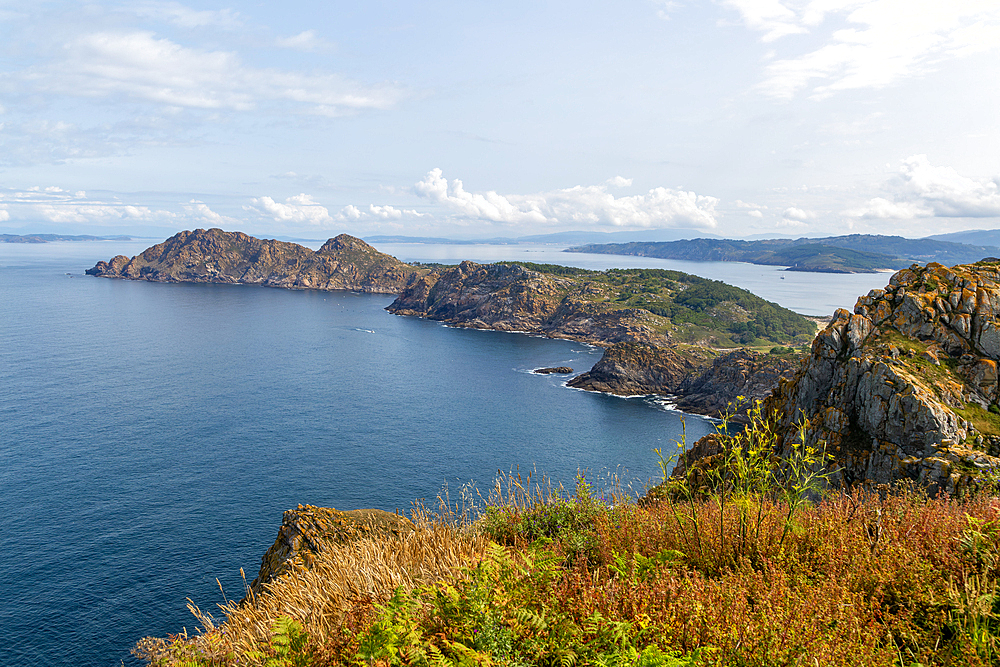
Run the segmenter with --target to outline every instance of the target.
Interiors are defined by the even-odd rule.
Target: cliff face
[[[318,252],[294,243],[258,239],[239,232],[226,232],[220,229],[199,230],[179,232],[163,243],[154,245],[135,257],[116,256],[108,262],[101,262],[87,271],[89,275],[161,282],[195,282],[249,284],[299,289],[344,290],[379,293],[398,293],[415,275],[414,269],[390,256],[379,252],[359,239],[346,235],[330,239]]]
[[[676,396],[676,406],[683,411],[699,414],[717,415],[727,410],[730,404],[737,404],[739,395],[749,399],[764,399],[782,378],[791,378],[799,365],[800,357],[784,357],[740,349],[724,354],[710,349],[690,346],[658,346],[636,343],[621,343],[608,348],[601,359],[591,370],[572,379],[568,384],[573,387],[622,395],[662,394]]]
[[[606,349],[601,359],[591,370],[568,381],[569,386],[582,389],[605,392],[623,396],[655,394],[672,395],[679,393],[681,387],[687,379],[704,371],[718,354],[714,350],[689,346],[659,346],[640,343],[628,342],[614,345]]]
[[[605,345],[623,341],[646,341],[660,338],[656,328],[662,319],[642,309],[617,307],[607,303],[605,291],[601,286],[534,271],[518,265],[496,264],[482,265],[467,261],[454,268],[422,277],[407,287],[387,309],[394,314],[419,316],[467,327],[536,333]]]
[[[931,262],[925,269],[915,266],[893,275],[886,290],[874,290],[858,300],[853,313],[839,309],[828,327],[815,338],[810,357],[791,382],[783,383],[766,404],[779,415],[785,453],[797,442],[795,423],[804,416],[811,424],[809,444],[824,444],[840,471],[833,481],[882,483],[909,477],[933,488],[955,491],[975,478],[978,472],[1000,464],[991,454],[1000,453],[1000,417],[997,364],[1000,354],[1000,260],[950,268]]]

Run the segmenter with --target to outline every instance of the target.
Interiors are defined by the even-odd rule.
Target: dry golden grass
[[[189,608],[201,624],[200,634],[174,636],[169,640],[146,638],[137,645],[135,655],[154,664],[167,665],[182,664],[194,657],[208,664],[227,664],[232,658],[250,655],[271,639],[276,620],[284,616],[300,622],[314,646],[338,646],[344,639],[344,628],[351,623],[347,615],[360,609],[371,609],[388,601],[398,587],[406,591],[454,578],[462,568],[482,558],[489,542],[487,538],[461,525],[443,523],[418,514],[415,518],[416,530],[405,536],[378,536],[344,544],[327,543],[310,568],[298,563],[286,573],[266,585],[263,593],[249,598],[242,604],[232,601],[219,607],[227,619],[221,623],[189,601]]]

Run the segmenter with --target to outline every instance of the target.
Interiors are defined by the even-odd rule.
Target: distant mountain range
[[[900,269],[915,263],[938,262],[947,265],[972,263],[987,257],[1000,256],[1000,247],[972,245],[934,239],[908,239],[898,236],[866,235],[851,235],[820,238],[774,239],[751,241],[701,238],[663,242],[638,242],[607,244],[591,244],[568,248],[566,252],[573,252],[641,256],[668,259],[698,261],[732,261],[766,265],[788,266],[790,270],[841,273],[874,272],[880,269]]]

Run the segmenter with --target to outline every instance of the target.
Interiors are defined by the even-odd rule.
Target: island
[[[294,243],[260,239],[238,232],[199,229],[179,233],[133,257],[117,256],[86,270],[92,276],[146,281],[241,284],[292,289],[345,290],[398,295],[386,309],[393,314],[421,317],[463,327],[522,332],[585,342],[605,348],[605,354],[592,370],[569,380],[570,386],[628,396],[654,394],[671,396],[689,412],[716,416],[740,395],[763,399],[780,377],[790,377],[803,353],[788,348],[806,345],[816,332],[815,322],[731,285],[675,271],[620,269],[593,271],[555,265],[508,262],[483,265],[467,261],[453,267],[409,265],[379,251],[359,239],[343,234],[331,239],[316,251]],[[790,354],[770,354],[771,349],[789,350]]]
[[[664,242],[641,242],[583,245],[569,248],[565,252],[630,255],[676,260],[742,262],[762,265],[785,266],[786,270],[837,273],[855,273],[904,268],[913,263],[935,262],[953,264],[974,262],[988,256],[1000,255],[1000,249],[992,246],[978,246],[935,239],[912,239],[896,236],[854,234],[836,237],[757,240],[753,241],[701,238]]]

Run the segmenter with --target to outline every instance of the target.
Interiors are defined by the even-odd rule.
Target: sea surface
[[[488,491],[498,471],[532,472],[571,487],[579,470],[603,489],[614,476],[637,491],[660,473],[653,448],[675,449],[683,417],[660,398],[620,398],[568,389],[564,377],[531,374],[535,367],[565,365],[587,371],[600,357],[600,350],[577,343],[514,334],[449,328],[434,322],[390,315],[383,310],[393,297],[233,286],[133,282],[86,277],[83,270],[117,254],[135,255],[151,242],[69,242],[34,245],[0,244],[0,518],[4,542],[0,552],[1,627],[0,665],[112,666],[137,664],[128,651],[140,637],[195,629],[185,598],[210,611],[226,597],[239,599],[243,594],[242,567],[250,580],[277,533],[283,511],[303,503],[346,509],[368,507],[407,511],[418,498],[432,504],[445,489],[454,501],[471,484]],[[771,267],[687,263],[641,258],[561,253],[551,247],[387,245],[379,248],[406,260],[437,261],[517,259],[599,268],[618,266],[673,268],[732,282],[806,314],[826,315],[887,278],[787,273],[784,280]],[[707,419],[686,417],[691,442],[713,428]]]

